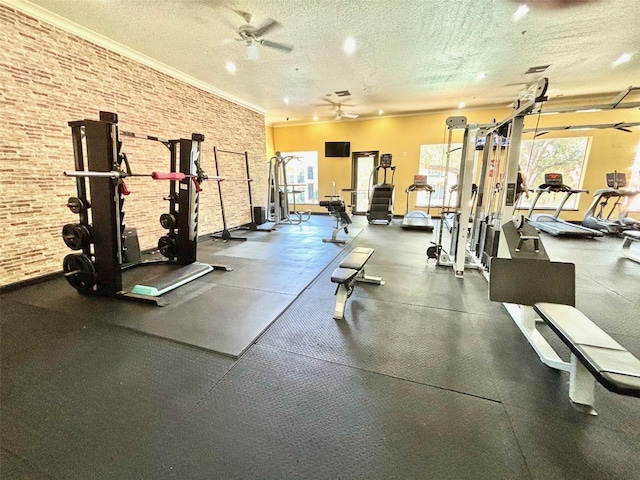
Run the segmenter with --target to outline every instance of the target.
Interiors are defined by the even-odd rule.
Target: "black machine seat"
[[[536,303],[533,308],[567,346],[575,357],[581,362],[596,380],[609,390],[616,393],[629,396],[640,397],[640,361],[578,310],[572,306],[548,303]]]
[[[337,320],[344,319],[344,311],[346,306],[346,302],[353,292],[356,282],[375,283],[373,284],[384,285],[384,281],[379,277],[366,276],[363,268],[374,252],[374,248],[356,247],[340,264],[340,266],[333,271],[330,282],[338,284],[335,292],[336,298],[336,302],[334,310],[333,318]]]

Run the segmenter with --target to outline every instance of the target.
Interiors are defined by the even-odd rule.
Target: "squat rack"
[[[169,140],[153,136],[122,132],[126,136],[161,142],[170,151],[170,173],[137,174],[132,172],[125,154],[121,151],[122,145],[119,135],[117,113],[101,112],[99,121],[83,120],[69,122],[72,132],[75,170],[64,173],[76,179],[77,197],[71,197],[67,205],[71,211],[79,215],[79,223],[65,225],[63,236],[66,244],[73,250],[83,250],[80,254],[68,254],[63,261],[63,269],[68,282],[81,293],[94,294],[154,302],[160,306],[166,305],[162,294],[217,269],[229,270],[228,267],[203,264],[196,261],[200,183],[208,178],[200,166],[201,146],[205,136],[196,132],[188,139]],[[158,249],[168,259],[161,262],[141,262],[136,236],[134,245],[128,244],[125,234],[124,209],[125,196],[130,194],[123,180],[130,176],[143,176],[158,180],[169,180],[169,212],[160,216],[160,224],[169,231],[158,240]],[[130,291],[123,291],[122,272],[128,268],[156,263],[173,263],[182,266],[164,277],[155,279],[153,285],[137,285]],[[134,256],[130,250],[137,252]],[[211,178],[220,181],[219,177]]]

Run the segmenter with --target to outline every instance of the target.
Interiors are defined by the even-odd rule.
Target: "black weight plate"
[[[94,265],[87,255],[83,254],[68,254],[63,261],[63,271],[68,282],[81,293],[85,293],[91,290],[96,283],[97,277]]]
[[[161,254],[167,258],[171,260],[176,257],[176,243],[174,239],[168,236],[164,236],[159,239],[158,244],[158,248]]]
[[[162,227],[168,230],[170,230],[174,228],[176,223],[175,216],[169,213],[163,213],[160,217],[160,223]]]
[[[66,245],[73,250],[80,250],[91,240],[91,234],[89,229],[84,224],[65,224],[62,233],[63,239]]]
[[[84,209],[84,205],[83,203],[79,198],[75,197],[70,197],[67,202],[67,206],[73,213],[78,214]]]

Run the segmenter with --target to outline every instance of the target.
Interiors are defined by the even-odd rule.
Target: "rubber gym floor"
[[[320,241],[331,234],[331,218],[315,214],[307,224],[281,226],[274,232],[234,232],[248,237],[247,242],[206,240],[199,244],[200,261],[231,265],[233,272],[215,271],[168,294],[166,307],[79,295],[62,277],[2,294],[1,348],[1,475],[3,479],[291,479],[623,479],[640,478],[640,399],[616,395],[597,385],[595,418],[577,412],[568,401],[568,374],[544,367],[501,305],[488,301],[487,283],[479,271],[467,270],[462,280],[426,261],[425,251],[436,234],[401,230],[399,219],[391,225],[368,225],[364,217],[356,217],[345,246]],[[620,256],[621,238],[587,240],[559,239],[541,234],[552,260],[576,262],[577,306],[632,353],[640,357],[640,265]],[[376,248],[366,267],[367,274],[383,276],[385,286],[359,284],[347,304],[345,321],[332,320],[335,285],[330,282],[331,272],[354,246]],[[552,345],[568,360],[568,350],[541,326]]]

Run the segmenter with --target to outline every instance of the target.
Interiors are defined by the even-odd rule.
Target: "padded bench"
[[[352,295],[356,282],[372,283],[380,285],[385,285],[381,277],[374,277],[365,275],[364,266],[371,257],[374,252],[373,248],[356,247],[340,264],[340,266],[333,271],[331,278],[332,282],[338,284],[335,292],[336,300],[333,317],[336,320],[344,319],[344,313],[347,299]]]
[[[640,231],[623,231],[624,239],[622,246],[622,255],[632,260],[640,263],[640,255],[635,253],[631,252],[631,245],[635,242],[640,242]]]
[[[348,233],[348,225],[353,222],[346,211],[346,206],[344,202],[341,198],[332,196],[330,200],[324,200],[319,202],[320,206],[327,208],[330,215],[336,218],[336,225],[333,230],[331,239],[323,239],[323,242],[337,243],[342,244],[346,243],[346,240],[341,239],[337,239],[337,235],[342,228],[347,235]]]
[[[535,303],[534,309],[545,323],[552,329],[571,351],[570,371],[570,386],[569,393],[570,399],[578,409],[593,415],[597,414],[593,408],[594,402],[595,379],[610,391],[624,395],[640,397],[640,361],[578,310],[572,306],[549,303]]]

